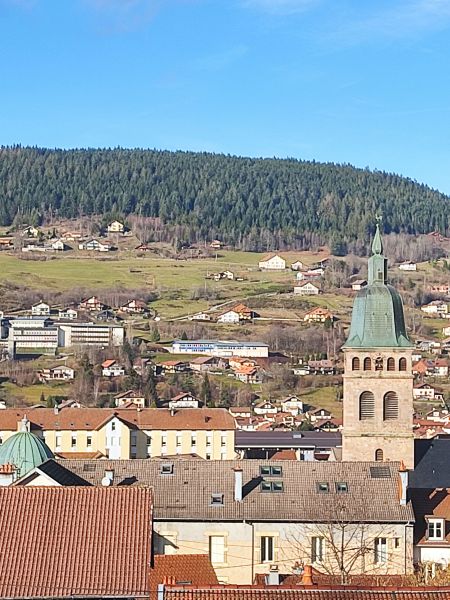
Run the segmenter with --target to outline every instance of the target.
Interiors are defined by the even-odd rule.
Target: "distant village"
[[[281,272],[288,283],[257,298],[241,295],[192,311],[192,303],[181,317],[165,318],[154,298],[122,291],[114,303],[99,292],[66,304],[52,303],[43,289],[41,299],[29,306],[10,307],[0,314],[0,500],[2,504],[2,544],[8,577],[0,576],[0,596],[10,598],[47,597],[191,599],[382,600],[445,600],[450,597],[450,336],[449,285],[432,281],[418,306],[402,303],[403,286],[423,268],[418,262],[403,261],[388,270],[388,257],[377,225],[367,269],[348,275],[342,295],[329,300],[330,278],[338,272],[332,256],[313,261],[286,260],[284,251],[265,256],[253,267],[257,273]],[[68,231],[53,237],[32,226],[0,239],[0,247],[22,254],[114,252],[133,235],[123,222],[113,221],[95,238]],[[280,325],[294,322],[310,334],[320,351],[292,352]],[[203,275],[205,282],[244,282],[251,271],[218,268]],[[282,296],[296,305],[296,316],[273,316],[266,310]],[[10,391],[19,388],[35,395],[18,401]],[[150,241],[132,247],[133,253],[153,251]],[[352,314],[347,322],[338,301],[342,296]],[[220,252],[223,244],[212,239],[208,251]]]

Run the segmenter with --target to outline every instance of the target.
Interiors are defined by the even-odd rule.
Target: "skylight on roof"
[[[371,466],[370,469],[370,474],[371,478],[374,478],[378,479],[383,478],[388,479],[386,478],[391,478],[391,472],[389,467],[387,466]]]
[[[210,501],[211,506],[223,506],[224,502],[224,494],[214,493],[212,494],[211,495],[211,503]]]

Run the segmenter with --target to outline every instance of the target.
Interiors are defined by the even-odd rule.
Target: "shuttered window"
[[[374,395],[371,391],[366,391],[361,394],[359,401],[359,420],[366,420],[374,418],[375,414],[375,402]]]
[[[372,369],[372,362],[370,358],[368,357],[367,357],[364,359],[363,366],[364,371],[368,371]]]
[[[375,452],[375,461],[380,462],[382,462],[384,457],[384,454],[382,449],[377,449]]]
[[[398,418],[399,409],[398,404],[398,397],[396,393],[392,391],[385,393],[383,404],[383,420],[394,420]]]
[[[358,357],[354,357],[352,360],[352,369],[353,371],[358,370],[360,370],[360,360]]]
[[[387,370],[390,371],[394,371],[395,369],[395,359],[391,357],[387,359]]]
[[[407,362],[405,357],[399,359],[399,370],[402,371],[406,371],[407,369]]]

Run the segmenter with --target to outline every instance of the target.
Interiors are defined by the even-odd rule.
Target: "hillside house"
[[[97,296],[92,296],[92,297],[82,300],[79,305],[79,309],[92,312],[102,311],[108,308],[105,304],[101,302]]]
[[[280,404],[282,412],[289,413],[294,416],[297,416],[304,411],[304,406],[303,401],[298,398],[297,396],[293,395],[286,398],[282,400]]]
[[[65,231],[61,236],[61,240],[65,241],[63,242],[70,241],[77,241],[81,240],[83,236],[81,232],[69,231]]]
[[[14,245],[14,239],[15,238],[11,237],[0,236],[0,250],[5,249],[12,248]]]
[[[71,368],[64,365],[59,365],[54,367],[43,369],[38,372],[38,377],[41,382],[56,381],[66,381],[74,379],[75,371]]]
[[[262,376],[260,371],[255,367],[247,366],[243,366],[234,370],[234,374],[235,378],[244,383],[251,384],[257,384],[262,382]]]
[[[328,420],[332,418],[333,417],[332,413],[328,410],[323,408],[318,408],[308,412],[308,415],[310,419],[313,424],[319,421]]]
[[[231,407],[228,409],[231,415],[235,417],[240,417],[247,418],[251,416],[252,412],[252,411],[251,407],[242,407],[236,406],[238,407]]]
[[[65,308],[58,311],[58,315],[59,319],[62,319],[73,320],[78,318],[78,311],[73,308],[69,307]]]
[[[220,240],[213,240],[210,244],[210,248],[215,249],[221,249],[223,244]]]
[[[432,385],[425,383],[414,385],[413,390],[413,400],[434,400],[435,389]]]
[[[107,226],[107,229],[108,233],[116,233],[123,234],[125,230],[124,224],[116,220],[115,220]]]
[[[415,262],[411,261],[405,261],[399,265],[399,269],[405,271],[417,271],[417,265]]]
[[[352,284],[352,290],[355,291],[359,291],[364,288],[363,287],[367,286],[367,280],[363,279],[357,279],[359,280],[355,280]]]
[[[91,239],[81,243],[78,245],[79,250],[89,251],[104,252],[108,252],[112,249],[109,243],[103,243],[96,239]]]
[[[142,357],[138,357],[133,363],[132,368],[138,375],[143,376],[146,372],[152,368],[153,364],[150,358]]]
[[[441,317],[447,317],[448,313],[448,304],[440,300],[435,300],[426,305],[421,306],[421,310],[427,314],[427,315]]]
[[[218,366],[218,359],[214,357],[200,356],[202,357],[197,357],[191,360],[189,364],[191,370],[198,372],[207,372],[219,367]]]
[[[181,361],[168,360],[170,361],[166,361],[159,363],[162,369],[164,374],[171,374],[184,372],[189,371],[189,363]]]
[[[334,365],[332,361],[328,359],[322,359],[320,360],[308,360],[308,364],[310,371],[310,373],[326,375],[334,375],[336,370]]]
[[[236,356],[233,356],[228,359],[229,368],[234,369],[240,368],[246,366],[250,367],[254,367],[258,364],[257,363],[255,359]]]
[[[255,415],[275,415],[278,411],[278,410],[277,406],[273,403],[269,401],[262,401],[254,405],[254,411]]]
[[[305,281],[305,282],[299,285],[294,287],[293,291],[295,295],[318,295],[321,291],[319,286],[309,281]]]
[[[434,294],[438,294],[449,295],[450,293],[450,285],[448,284],[435,284],[437,285],[432,285],[428,286],[428,290],[432,293]]]
[[[214,320],[213,316],[211,314],[203,312],[202,312],[189,316],[189,320],[200,321],[206,322],[210,322]]]
[[[435,360],[434,368],[434,372],[435,376],[440,377],[448,377],[449,375],[449,359],[445,358],[439,358]]]
[[[120,307],[119,310],[126,313],[131,314],[140,314],[140,315],[148,313],[149,309],[146,303],[140,300],[132,299]]]
[[[414,556],[415,562],[433,567],[447,568],[450,562],[450,489],[446,488],[433,489],[412,489],[411,494],[416,520],[414,532]]]
[[[302,261],[298,260],[290,264],[290,266],[291,270],[296,271],[300,271],[304,269],[305,269],[305,265]]]
[[[307,271],[299,271],[296,273],[296,277],[297,281],[301,281],[311,279],[319,278],[323,276],[325,272],[324,268],[320,267],[318,267],[318,268],[306,270]]]
[[[168,405],[169,409],[191,408],[195,409],[204,404],[188,392],[183,392],[170,399]]]
[[[102,377],[119,377],[125,375],[125,368],[116,361],[117,360],[109,359],[104,361],[101,365],[102,369]]]
[[[42,301],[36,304],[34,304],[31,308],[31,314],[34,316],[49,316],[50,314],[50,306],[46,303]]]
[[[316,307],[308,312],[304,317],[304,322],[313,323],[323,323],[328,320],[334,321],[334,317],[332,313],[327,309],[322,307]]]
[[[270,254],[265,257],[258,263],[259,269],[264,270],[286,270],[286,262],[284,258],[277,254]]]
[[[444,409],[435,408],[426,413],[426,418],[431,421],[438,422],[447,423],[450,419],[450,415],[449,410],[445,409]]]
[[[434,370],[434,366],[431,360],[423,358],[417,362],[412,365],[412,369],[413,375],[421,377],[432,374]]]
[[[143,394],[139,391],[133,390],[128,390],[118,394],[114,396],[115,406],[117,407],[134,406],[138,408],[145,408],[145,398]]]
[[[40,230],[37,228],[33,226],[28,226],[22,230],[21,235],[23,237],[33,238],[37,238],[39,236]]]
[[[242,321],[249,321],[258,316],[255,312],[243,304],[239,303],[229,310],[225,312],[218,316],[217,322],[224,323],[238,323]]]

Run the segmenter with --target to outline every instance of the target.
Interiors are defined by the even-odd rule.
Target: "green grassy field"
[[[312,388],[300,395],[302,401],[313,406],[319,407],[330,411],[335,418],[342,418],[342,414],[343,410],[342,406],[342,402],[337,400],[336,396],[337,386],[328,386],[330,387]]]
[[[0,389],[5,391],[8,398],[14,397],[17,398],[22,399],[25,404],[33,405],[40,402],[42,392],[46,398],[49,396],[64,396],[69,394],[70,386],[66,384],[54,384],[50,385],[46,384],[38,384],[21,387],[9,382],[6,382],[1,385]]]

